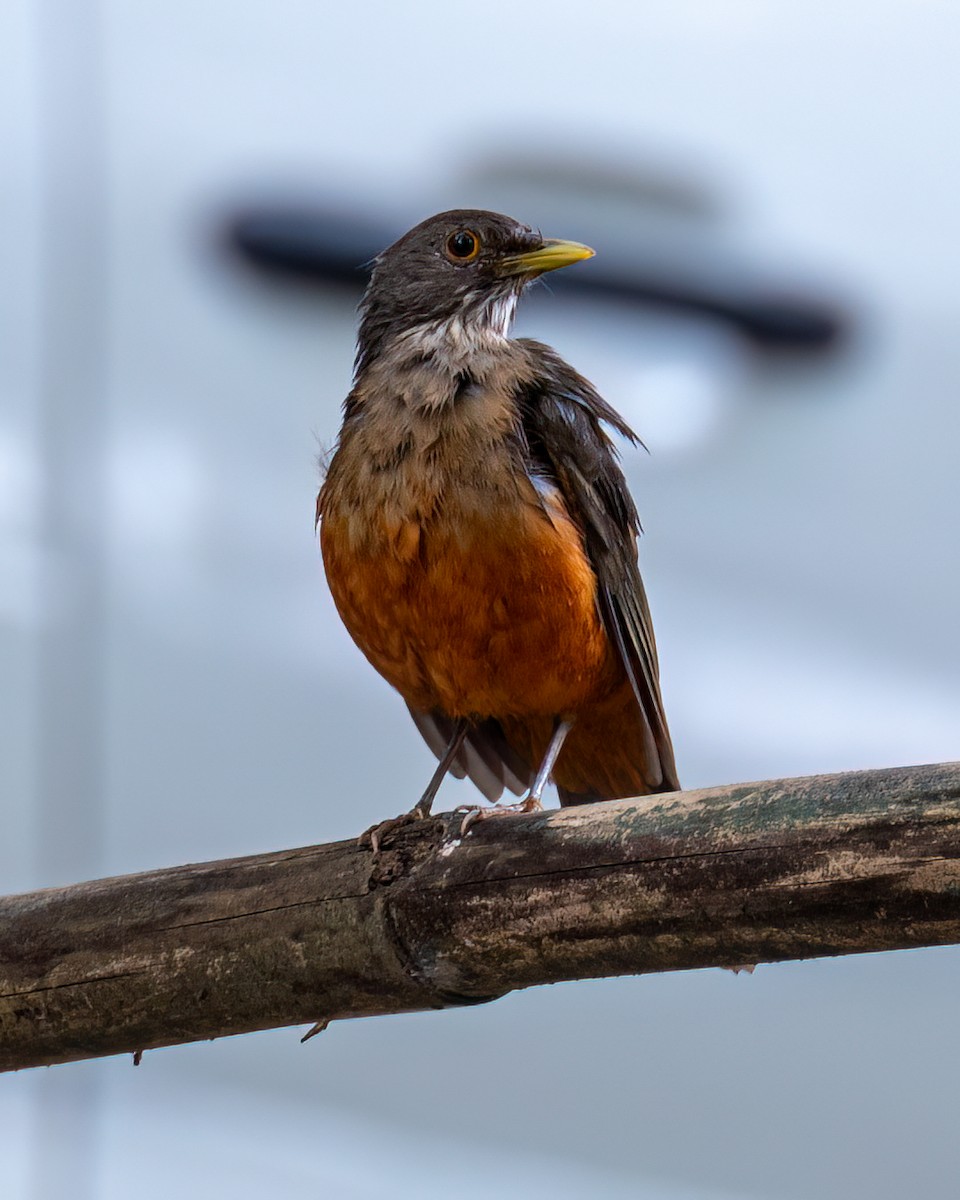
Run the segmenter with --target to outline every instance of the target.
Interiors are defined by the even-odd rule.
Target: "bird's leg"
[[[443,780],[460,750],[468,730],[468,722],[466,718],[460,718],[455,725],[453,734],[447,748],[439,762],[428,785],[413,811],[423,817],[430,815],[434,800]]]
[[[566,738],[573,726],[573,720],[558,719],[552,736],[528,794],[521,802],[511,805],[498,805],[488,809],[474,808],[467,812],[461,827],[461,836],[465,835],[471,826],[479,820],[502,813],[526,813],[540,810],[542,806],[542,793],[547,783]]]
[[[558,720],[551,739],[527,797],[522,801],[520,806],[522,811],[535,811],[542,808],[541,799],[543,790],[547,783],[566,738],[573,727],[573,720]]]
[[[431,778],[424,792],[412,810],[395,818],[386,820],[376,824],[362,834],[357,842],[362,846],[369,845],[374,854],[378,854],[383,837],[393,830],[409,823],[429,816],[437,793],[444,779],[461,748],[468,731],[469,724],[467,718],[460,718],[456,723],[450,741]]]

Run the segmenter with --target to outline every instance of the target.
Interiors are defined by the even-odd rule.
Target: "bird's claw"
[[[460,836],[464,837],[476,822],[494,816],[512,814],[520,814],[541,811],[543,806],[539,797],[529,796],[522,801],[512,804],[496,804],[486,808],[481,808],[477,806],[465,805],[458,806],[455,812],[461,812],[465,814],[460,829]]]
[[[481,819],[486,815],[489,815],[489,810],[480,809],[476,806],[463,805],[456,808],[455,812],[463,812],[464,814],[461,824],[459,834],[461,838],[465,837],[474,823]]]
[[[377,823],[369,828],[361,834],[357,841],[358,847],[371,849],[375,857],[379,855],[382,843],[385,837],[396,830],[405,826],[415,821],[424,819],[426,815],[418,806],[414,809],[395,818],[388,819]]]

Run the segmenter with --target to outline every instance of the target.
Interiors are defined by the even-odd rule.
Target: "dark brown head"
[[[506,336],[522,288],[540,274],[592,256],[593,251],[577,243],[543,238],[540,233],[506,216],[483,210],[451,210],[424,220],[379,255],[360,309],[361,317],[356,368],[360,371],[390,340],[421,330],[425,341],[458,321],[463,334],[491,332]]]

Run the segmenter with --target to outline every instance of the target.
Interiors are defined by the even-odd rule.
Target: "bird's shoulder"
[[[518,338],[514,343],[529,366],[532,379],[531,398],[543,403],[551,403],[574,407],[569,411],[607,425],[632,443],[639,443],[640,439],[618,411],[602,397],[592,383],[581,374],[553,348],[534,339]]]
[[[547,475],[560,489],[572,517],[581,528],[588,552],[602,581],[615,582],[606,572],[611,550],[635,560],[635,539],[640,530],[639,518],[620,463],[618,451],[607,430],[611,429],[635,445],[640,440],[620,414],[601,396],[593,385],[550,347],[530,339],[516,339],[530,365],[517,391],[518,421],[530,469]]]

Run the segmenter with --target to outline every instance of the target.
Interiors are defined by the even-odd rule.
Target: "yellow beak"
[[[588,246],[575,242],[556,239],[545,239],[541,248],[532,251],[504,257],[499,264],[499,273],[508,276],[527,274],[533,275],[557,269],[594,256],[595,251]]]

